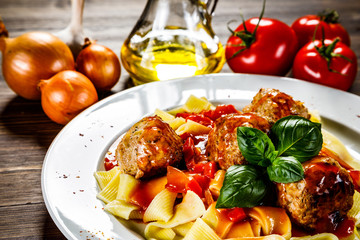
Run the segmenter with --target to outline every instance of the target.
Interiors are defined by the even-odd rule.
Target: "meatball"
[[[218,118],[215,122],[215,126],[210,132],[208,136],[208,140],[206,148],[206,152],[209,160],[216,161],[222,169],[226,169],[233,165],[247,164],[247,162],[242,155],[239,149],[237,139],[237,132],[236,128],[242,126],[251,127],[259,129],[267,133],[270,129],[270,126],[267,120],[255,114],[250,113],[244,114],[236,113],[231,114]]]
[[[278,204],[286,210],[293,221],[302,228],[309,230],[319,230],[320,224],[326,221],[334,214],[344,217],[351,208],[353,204],[354,186],[350,176],[346,170],[340,166],[338,162],[331,158],[326,156],[317,156],[303,164],[305,179],[292,183],[276,183],[278,199]]]
[[[122,172],[135,176],[135,178],[147,178],[156,175],[165,173],[168,165],[176,165],[182,160],[182,147],[183,143],[181,139],[168,124],[163,121],[157,116],[152,116],[150,117],[145,117],[130,128],[128,132],[124,135],[117,147],[116,152],[116,158],[119,163]]]
[[[259,92],[255,95],[250,105],[246,106],[243,110],[244,113],[252,112],[256,113],[261,116],[265,117],[269,121],[271,125],[281,118],[291,115],[297,115],[309,119],[310,115],[307,109],[302,102],[293,100],[292,97],[278,90],[269,88],[267,89],[261,88]]]

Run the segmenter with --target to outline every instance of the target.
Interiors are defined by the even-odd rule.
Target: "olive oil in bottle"
[[[209,6],[202,1],[192,0],[148,0],[144,10],[140,18],[130,34],[123,44],[121,51],[121,59],[123,67],[128,71],[135,85],[151,82],[211,73],[219,72],[222,68],[225,62],[224,50],[218,38],[213,31],[211,27],[211,20],[212,12],[208,13]],[[207,3],[213,2],[208,0]]]
[[[161,41],[155,38],[146,41],[138,45],[133,44],[129,41],[125,42],[121,50],[121,59],[124,67],[129,73],[133,80],[135,85],[151,82],[191,76],[203,74],[219,72],[222,68],[225,61],[224,54],[224,50],[221,43],[208,45],[204,41],[200,40],[195,41],[182,36],[172,36],[170,41]]]

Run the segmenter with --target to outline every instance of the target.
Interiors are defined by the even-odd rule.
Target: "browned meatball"
[[[116,150],[116,158],[119,163],[121,170],[126,173],[135,176],[136,179],[145,178],[164,173],[168,165],[177,165],[182,158],[182,140],[166,122],[162,121],[157,115],[152,117],[146,117],[131,127],[121,140]]]
[[[330,215],[335,213],[341,216],[346,215],[353,205],[353,201],[354,187],[351,178],[346,170],[340,166],[338,162],[329,157],[323,156],[318,156],[302,164],[303,166],[305,175],[304,179],[294,183],[277,183],[276,186],[278,194],[278,203],[281,207],[285,208],[294,222],[298,225],[309,230],[314,230],[321,226],[320,224],[328,219]]]
[[[236,113],[226,115],[217,119],[214,128],[210,132],[208,138],[208,142],[206,148],[206,152],[210,160],[218,162],[220,167],[223,169],[226,169],[233,165],[247,164],[247,162],[242,155],[239,149],[237,139],[237,132],[236,128],[242,126],[251,127],[259,129],[267,133],[270,128],[268,121],[262,117],[256,115],[251,113],[244,114]]]
[[[297,115],[309,119],[310,115],[307,109],[302,102],[293,100],[292,97],[278,90],[269,88],[267,89],[261,88],[259,92],[255,95],[250,105],[246,106],[243,110],[244,113],[251,112],[257,113],[259,115],[265,117],[269,121],[271,125],[281,118],[291,115]]]

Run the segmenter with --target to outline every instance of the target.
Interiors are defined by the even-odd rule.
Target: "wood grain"
[[[43,112],[39,101],[29,101],[17,96],[7,86],[0,73],[0,233],[0,239],[65,239],[58,229],[47,212],[42,196],[40,183],[42,163],[47,150],[51,143],[62,127],[50,121]],[[124,0],[85,0],[84,25],[85,33],[100,43],[109,47],[119,55],[121,46],[139,17],[145,5],[145,0],[128,1]],[[70,20],[70,0],[0,0],[0,13],[12,37],[18,36],[26,32],[37,30],[51,32],[56,32],[66,27]],[[265,16],[279,19],[289,24],[302,15],[314,14],[327,8],[337,9],[341,16],[341,22],[351,35],[352,48],[359,58],[360,54],[360,0],[347,0],[343,1],[333,0],[314,1],[310,0],[268,0]],[[247,1],[243,0],[220,0],[217,7],[212,23],[214,30],[224,44],[229,36],[226,23],[234,18],[240,22],[240,10],[246,18],[258,16],[262,4],[262,0]],[[129,76],[123,68],[119,83],[114,87],[112,92],[101,96],[101,98],[113,93],[118,92],[129,86]],[[360,95],[360,78],[359,73],[350,91],[355,94]],[[226,64],[221,72],[231,72]]]

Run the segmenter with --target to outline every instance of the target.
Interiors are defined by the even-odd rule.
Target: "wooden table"
[[[51,122],[43,112],[40,103],[36,101],[29,101],[17,96],[7,86],[1,74],[0,76],[0,235],[0,239],[60,239],[64,238],[47,212],[42,195],[40,186],[42,165],[45,154],[51,142],[63,126]],[[93,39],[97,39],[99,43],[109,47],[118,55],[123,42],[139,17],[145,5],[145,0],[128,1],[124,0],[85,0],[84,29]],[[0,0],[0,13],[11,36],[15,37],[26,32],[37,30],[51,32],[56,32],[64,28],[70,22],[70,0]],[[348,0],[344,1],[334,0],[319,1],[309,0],[268,0],[265,16],[279,19],[290,25],[297,18],[303,15],[316,13],[326,8],[336,8],[340,14],[342,23],[351,35],[352,48],[358,56],[358,63],[360,55],[360,0]],[[229,35],[227,28],[227,22],[234,19],[240,20],[240,8],[246,18],[258,16],[262,4],[261,0],[252,1],[238,0],[220,0],[213,19],[213,27],[222,42],[225,43]],[[121,91],[129,81],[129,76],[123,68],[121,79],[110,94]],[[349,92],[360,95],[360,73]],[[226,64],[221,72],[231,72]]]

